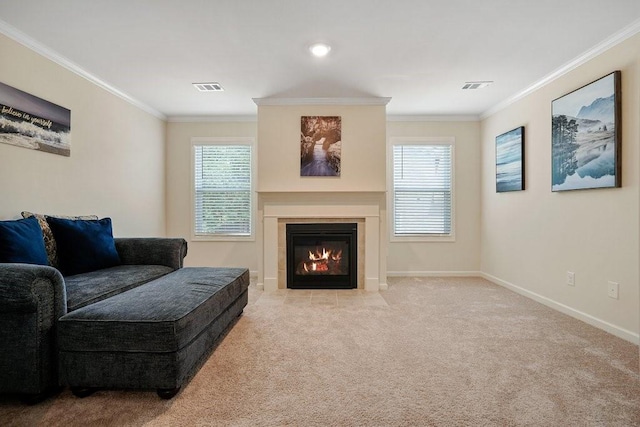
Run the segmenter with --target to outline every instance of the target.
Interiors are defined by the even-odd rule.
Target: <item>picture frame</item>
[[[615,71],[552,101],[552,192],[585,189],[621,187],[621,71]]]
[[[70,110],[0,82],[0,142],[12,145],[69,157],[71,152],[71,114]]]
[[[341,151],[342,143],[341,132],[342,116],[301,116],[300,149],[300,177],[340,177],[341,173]]]
[[[520,126],[496,137],[496,192],[500,193],[502,192],[521,191],[525,189],[525,153],[524,149],[525,139],[525,133],[524,126]]]

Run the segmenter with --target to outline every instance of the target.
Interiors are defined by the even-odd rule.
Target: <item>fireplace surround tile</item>
[[[349,222],[358,224],[358,241],[357,288],[369,291],[387,290],[386,279],[386,245],[384,237],[386,233],[386,210],[385,203],[386,197],[384,192],[312,192],[308,193],[259,191],[258,208],[260,224],[258,228],[261,250],[257,289],[271,292],[286,289],[286,233],[285,228],[287,223]]]

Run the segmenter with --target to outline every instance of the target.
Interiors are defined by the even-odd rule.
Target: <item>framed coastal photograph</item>
[[[300,176],[310,176],[339,177],[341,172],[341,116],[301,116],[300,162]]]
[[[35,150],[66,156],[70,156],[71,143],[70,134],[71,112],[65,108],[0,82],[0,142]]]
[[[519,127],[504,133],[496,137],[496,191],[501,192],[520,191],[525,189],[525,184],[524,141],[524,127]]]
[[[552,101],[552,192],[583,189],[621,187],[621,75],[620,71],[615,71],[585,86]]]

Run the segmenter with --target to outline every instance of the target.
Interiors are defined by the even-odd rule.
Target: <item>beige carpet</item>
[[[193,380],[171,401],[160,400],[154,392],[122,391],[102,391],[84,399],[75,398],[68,390],[37,406],[27,407],[14,400],[0,400],[0,426],[73,426],[77,425],[154,426],[640,426],[640,376],[638,370],[638,347],[479,278],[411,278],[390,280],[389,290],[371,298],[359,293],[333,302],[332,296],[306,300],[304,295],[269,296],[251,288],[250,303],[243,315]]]

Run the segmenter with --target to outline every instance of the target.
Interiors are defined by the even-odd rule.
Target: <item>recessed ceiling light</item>
[[[205,92],[213,92],[224,91],[224,90],[220,84],[216,82],[210,82],[206,83],[192,83],[194,87],[200,91]]]
[[[466,90],[469,89],[481,89],[486,87],[492,84],[494,82],[492,81],[473,81],[469,82],[465,82],[464,86],[461,88]]]
[[[323,43],[318,43],[314,44],[309,48],[312,54],[317,57],[323,57],[327,55],[331,49],[332,48],[328,45]]]

